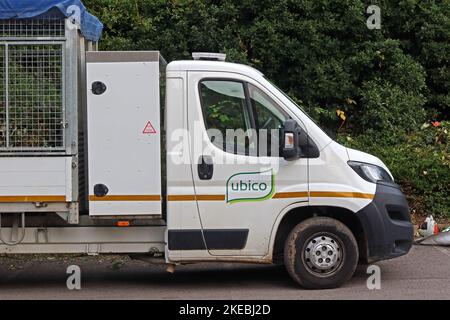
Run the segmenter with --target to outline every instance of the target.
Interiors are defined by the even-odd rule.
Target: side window
[[[248,84],[249,93],[255,118],[257,129],[268,129],[266,130],[274,129],[278,129],[282,128],[284,121],[288,119],[289,117],[268,95],[258,88],[251,84]]]
[[[254,144],[250,142],[251,131],[247,131],[252,128],[250,115],[246,100],[244,83],[230,80],[205,80],[200,82],[199,88],[205,125],[212,143],[227,152],[239,154],[248,154],[255,150]]]
[[[281,109],[268,95],[258,88],[251,84],[248,84],[248,89],[254,117],[258,133],[259,156],[278,156],[279,152],[279,129],[283,128],[284,121],[289,118],[288,114]]]

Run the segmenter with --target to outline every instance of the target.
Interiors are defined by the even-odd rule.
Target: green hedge
[[[193,51],[214,51],[227,53],[229,60],[249,64],[257,68],[300,103],[325,127],[338,134],[339,141],[380,156],[390,167],[394,175],[408,193],[413,207],[422,213],[429,212],[440,215],[450,215],[450,165],[448,159],[448,125],[450,106],[450,1],[394,0],[289,0],[270,1],[266,0],[219,1],[205,0],[84,0],[85,5],[104,22],[105,30],[100,48],[111,50],[160,50],[168,61],[190,57]],[[369,30],[366,25],[366,7],[376,3],[381,9],[381,30]],[[337,109],[345,112],[346,120],[343,126],[336,114]],[[439,127],[429,125],[433,121],[442,121]]]

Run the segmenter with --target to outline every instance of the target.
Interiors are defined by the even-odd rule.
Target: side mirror
[[[299,159],[301,155],[300,144],[300,137],[301,129],[297,122],[293,119],[289,119],[284,122],[283,127],[280,131],[281,131],[280,155],[287,161],[291,161]]]

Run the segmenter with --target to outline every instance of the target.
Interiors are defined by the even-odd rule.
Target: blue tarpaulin
[[[90,14],[80,0],[0,0],[0,19],[28,19],[42,16],[49,12],[58,9],[57,12],[61,14],[62,17],[72,17],[79,25],[83,36],[88,39],[94,41],[99,41],[102,31],[103,25],[98,18]]]

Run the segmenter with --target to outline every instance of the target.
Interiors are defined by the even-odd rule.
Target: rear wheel
[[[290,275],[297,283],[306,288],[311,289],[319,289],[334,288],[338,287],[351,278],[355,271],[358,261],[358,249],[357,242],[353,234],[344,224],[337,220],[325,217],[314,217],[300,223],[291,231],[286,240],[284,250],[284,260],[286,268]]]

